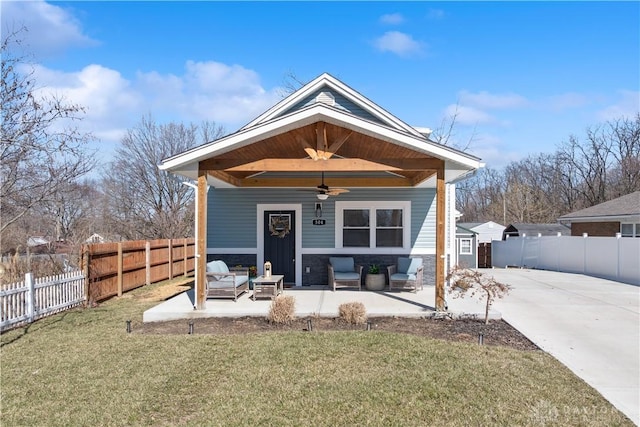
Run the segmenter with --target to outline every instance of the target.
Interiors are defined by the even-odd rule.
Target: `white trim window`
[[[621,223],[620,228],[620,232],[622,237],[640,237],[640,224],[628,223]]]
[[[340,202],[336,201],[336,248],[360,248],[381,249],[398,248],[407,249],[410,245],[410,202],[399,202],[395,201],[387,202],[380,201],[370,202]]]
[[[472,239],[470,238],[460,238],[459,241],[459,254],[464,255],[472,255]]]

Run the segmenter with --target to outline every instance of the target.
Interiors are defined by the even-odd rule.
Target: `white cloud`
[[[120,72],[98,65],[92,64],[76,72],[61,72],[40,66],[36,66],[34,70],[38,88],[35,92],[41,96],[53,96],[64,99],[66,104],[76,104],[85,108],[85,113],[82,120],[74,123],[82,132],[90,132],[96,137],[111,143],[117,142],[124,134],[125,128],[142,115],[145,104],[142,94],[131,87],[131,83],[121,76]]]
[[[423,53],[423,44],[413,39],[411,36],[401,32],[395,31],[389,31],[374,41],[374,46],[379,50],[383,52],[389,52],[405,57]]]
[[[460,102],[465,105],[471,105],[478,108],[495,109],[511,109],[524,107],[528,105],[527,99],[517,94],[493,94],[483,91],[477,93],[473,93],[465,91],[461,91],[459,94]]]
[[[564,94],[551,96],[545,103],[552,111],[556,112],[560,112],[577,108],[583,107],[589,104],[589,101],[588,97],[580,93],[562,93]]]
[[[90,132],[107,144],[116,144],[128,129],[134,126],[143,115],[150,114],[161,123],[172,121],[183,122],[197,122],[201,120],[211,120],[224,127],[230,132],[245,124],[281,99],[278,95],[278,88],[267,91],[260,85],[257,73],[237,65],[229,66],[221,63],[188,61],[183,75],[161,74],[157,72],[138,73],[133,80],[126,79],[118,71],[94,64],[88,66],[77,72],[62,72],[38,66],[34,70],[40,96],[63,96],[66,102],[80,105],[86,108],[86,114],[81,122],[75,123],[83,132]]]
[[[402,14],[398,13],[395,13],[391,14],[386,14],[381,16],[380,18],[380,22],[384,24],[391,25],[397,25],[402,24],[405,20]]]
[[[480,124],[494,123],[497,121],[494,117],[480,109],[474,107],[455,104],[447,106],[444,113],[446,117],[453,119],[455,118],[455,123],[464,126]]]
[[[34,1],[1,1],[3,36],[12,31],[19,31],[23,26],[28,30],[20,33],[18,38],[23,41],[25,48],[37,58],[41,58],[57,54],[70,47],[87,46],[95,45],[98,43],[83,33],[80,23],[72,15],[62,8],[39,0]]]
[[[162,76],[155,72],[138,74],[138,81],[154,109],[173,112],[184,120],[212,120],[227,127],[238,127],[261,113],[280,100],[276,87],[268,92],[260,85],[258,73],[235,64],[231,66],[214,61],[202,62],[188,61],[185,65],[185,72],[183,76],[168,75]]]
[[[622,118],[633,118],[640,113],[640,92],[636,91],[623,90],[618,91],[619,99],[613,104],[608,106],[597,112],[598,119],[605,121],[614,120]]]

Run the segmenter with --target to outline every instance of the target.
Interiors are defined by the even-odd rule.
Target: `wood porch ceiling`
[[[392,143],[328,123],[318,122],[253,143],[201,161],[199,167],[201,171],[205,171],[211,176],[238,187],[315,187],[319,184],[320,172],[325,172],[325,183],[330,186],[351,187],[410,187],[418,185],[435,174],[445,163],[441,160]]]

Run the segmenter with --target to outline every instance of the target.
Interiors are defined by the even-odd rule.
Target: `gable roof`
[[[319,76],[299,89],[247,124],[241,130],[272,120],[292,112],[298,107],[309,104],[308,99],[312,97],[317,99],[317,97],[324,93],[336,93],[360,107],[364,111],[369,114],[373,121],[377,121],[384,125],[395,129],[399,131],[404,131],[417,137],[424,138],[424,135],[414,128],[403,122],[362,95],[326,72]],[[326,102],[321,99],[317,102]]]
[[[503,232],[503,236],[521,236],[525,234],[528,236],[536,236],[539,234],[543,236],[556,236],[559,232],[562,235],[571,235],[571,229],[563,224],[553,223],[543,223],[539,224],[523,223],[513,223],[506,227]]]
[[[456,234],[466,234],[477,235],[478,233],[474,231],[459,224],[456,224]]]
[[[617,217],[636,216],[640,216],[640,190],[636,192],[619,197],[600,204],[558,217],[560,221],[564,221],[594,219],[607,219]]]
[[[486,226],[489,228],[504,228],[504,226],[498,223],[491,221],[487,221],[483,222],[459,222],[458,225],[462,226],[469,229],[475,229],[478,227],[487,225]]]
[[[216,187],[294,187],[315,186],[320,171],[327,173],[327,185],[346,187],[430,187],[435,185],[435,169],[444,163],[445,181],[452,182],[483,166],[477,157],[431,141],[423,134],[395,117],[336,79],[325,73],[286,98],[236,132],[162,161],[160,169],[195,179],[199,169],[207,170],[210,184]],[[308,157],[306,150],[320,147],[322,140],[326,149],[332,149],[329,158],[320,161]],[[332,105],[330,97],[343,99],[343,105]],[[345,171],[350,173],[349,177],[344,176]]]

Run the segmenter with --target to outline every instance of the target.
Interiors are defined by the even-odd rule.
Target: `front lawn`
[[[371,425],[423,426],[428,425],[602,425],[634,425],[594,390],[549,355],[539,351],[518,351],[500,347],[471,345],[379,331],[313,332],[274,332],[239,335],[187,335],[176,335],[126,334],[126,320],[133,319],[133,328],[140,324],[143,311],[157,303],[142,297],[162,285],[152,285],[91,309],[70,311],[6,333],[1,336],[1,426],[148,425],[170,426],[241,425],[314,426]]]

